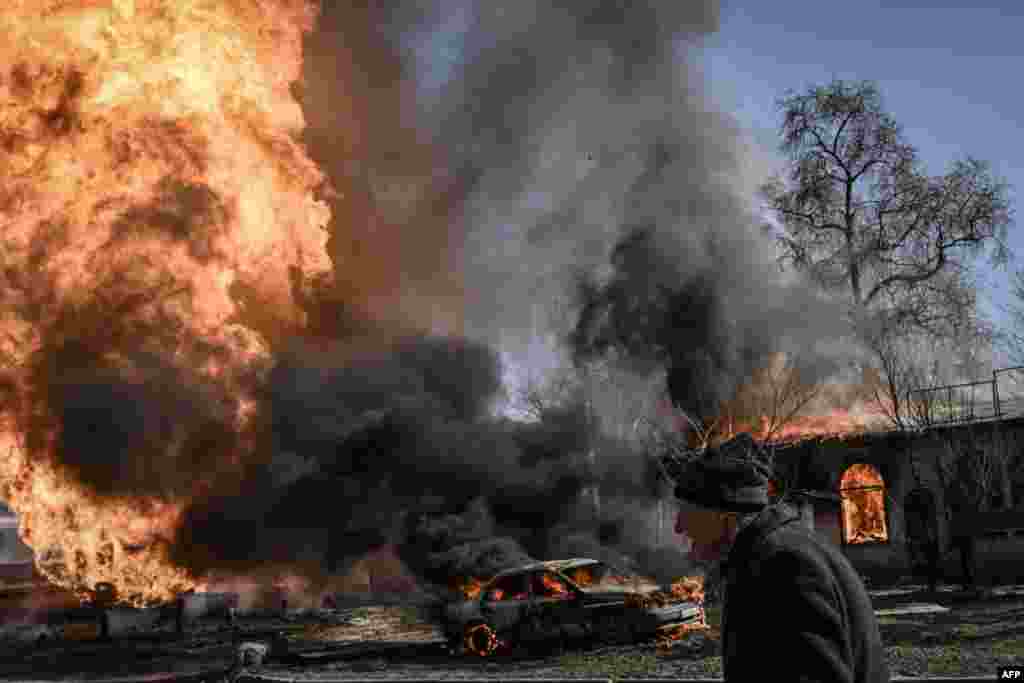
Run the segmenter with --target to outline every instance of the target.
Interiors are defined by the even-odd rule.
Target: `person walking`
[[[722,651],[725,682],[748,682],[770,678],[777,680],[852,683],[885,683],[890,677],[876,618],[864,582],[838,548],[806,527],[797,512],[785,502],[769,503],[768,486],[773,473],[753,438],[745,433],[718,448],[710,448],[688,462],[677,475],[675,496],[690,505],[679,514],[676,529],[692,538],[694,556],[708,561],[723,553],[721,513],[735,513],[737,524],[727,533],[731,542],[723,567]]]

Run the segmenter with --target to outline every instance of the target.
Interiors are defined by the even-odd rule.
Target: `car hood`
[[[583,601],[588,602],[623,602],[632,591],[616,590],[585,589],[581,591]]]
[[[660,590],[646,591],[637,591],[614,588],[598,588],[581,589],[582,601],[589,604],[598,603],[624,602],[630,599],[641,599],[647,601],[651,604],[676,604],[691,603],[692,601],[674,595],[669,591]]]

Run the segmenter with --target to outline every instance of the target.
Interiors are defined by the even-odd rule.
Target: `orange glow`
[[[590,586],[594,580],[593,572],[591,568],[585,566],[565,571],[566,576],[574,582],[578,586],[582,588]]]
[[[626,595],[625,602],[627,606],[646,608],[651,607],[661,607],[680,602],[695,602],[702,605],[704,600],[703,577],[695,576],[678,578],[672,584],[668,593],[657,589],[657,584],[651,581],[650,585],[655,589],[637,592],[631,592]]]
[[[877,379],[866,375],[862,382],[844,383],[833,382],[821,383],[806,375],[799,359],[789,357],[783,353],[775,353],[738,388],[732,396],[721,404],[717,415],[699,424],[692,424],[685,416],[674,414],[670,405],[662,405],[660,410],[669,415],[686,435],[689,448],[717,446],[741,433],[749,433],[758,441],[774,443],[790,443],[814,437],[848,436],[886,427],[890,424],[883,408],[875,403]]]
[[[846,436],[867,432],[875,421],[863,415],[857,415],[848,410],[836,409],[827,414],[815,416],[796,417],[775,431],[771,440],[778,443],[797,441],[818,436]],[[763,431],[754,436],[763,438],[765,435]]]
[[[295,138],[306,122],[290,89],[301,73],[302,38],[313,26],[317,10],[307,0],[254,0],[250,2],[155,0],[8,0],[0,18],[0,110],[0,224],[3,228],[0,310],[0,358],[16,395],[25,399],[0,416],[0,496],[18,513],[21,537],[34,549],[39,570],[51,581],[87,597],[99,582],[110,582],[122,600],[136,605],[166,600],[202,580],[169,563],[165,549],[189,497],[99,498],[58,468],[53,448],[61,427],[56,417],[27,444],[23,424],[46,415],[31,373],[47,371],[47,354],[68,340],[88,346],[106,365],[145,380],[131,353],[152,353],[215,388],[240,434],[247,430],[255,409],[248,378],[267,360],[273,338],[303,326],[305,313],[293,300],[294,281],[330,272],[326,243],[330,209],[313,195],[324,178]],[[224,453],[222,473],[232,471],[242,453]],[[259,326],[242,324],[251,311],[258,310]],[[197,481],[194,496],[210,483]]]
[[[471,600],[479,597],[485,581],[475,577],[458,577],[452,580],[453,589],[461,593],[464,599]]]
[[[705,595],[704,588],[704,577],[700,576],[679,577],[671,584],[671,591],[674,596],[684,600],[696,602],[703,604]]]
[[[888,541],[888,532],[886,519],[884,482],[878,470],[870,464],[854,464],[848,468],[841,479],[840,492],[842,499],[843,524],[845,541],[851,544]]]
[[[542,588],[544,597],[553,598],[564,598],[569,596],[568,588],[559,580],[547,574],[542,574],[541,577]]]
[[[885,426],[883,415],[861,409],[855,410],[836,408],[824,414],[792,417],[783,424],[772,429],[770,421],[766,416],[756,421],[743,422],[737,421],[721,421],[720,430],[710,441],[710,445],[718,445],[744,432],[750,433],[757,441],[780,444],[797,442],[816,437],[845,437],[865,433]]]
[[[698,619],[693,622],[659,629],[656,635],[656,646],[659,651],[664,651],[670,648],[673,641],[681,640],[691,633],[708,629],[704,604],[705,593],[704,588],[704,576],[691,576],[687,577],[681,577],[672,582],[671,593],[674,598],[691,602],[695,602],[701,607]]]
[[[652,589],[657,588],[656,583],[651,580],[638,577],[629,577],[608,572],[596,577],[592,566],[583,566],[565,570],[564,574],[578,586],[582,588],[600,588],[606,590],[618,590],[647,588]]]
[[[701,617],[694,622],[667,627],[659,628],[656,637],[656,651],[660,653],[664,653],[670,650],[673,642],[681,640],[691,633],[708,630],[709,627],[703,612]]]

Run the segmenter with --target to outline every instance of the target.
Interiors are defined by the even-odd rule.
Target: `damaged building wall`
[[[973,538],[978,579],[983,583],[1021,580],[1024,575],[1018,561],[1024,551],[1024,513],[1020,483],[1014,481],[1013,474],[1020,476],[1021,446],[1024,442],[1024,420],[1005,420],[948,427],[943,433],[937,429],[914,440],[911,461],[922,486],[934,494],[938,533],[944,552],[941,568],[946,580],[961,581],[962,571],[959,554],[952,542],[958,528],[968,530]],[[960,517],[951,498],[950,485],[965,476],[977,476],[958,470],[955,462],[956,457],[972,457],[971,465],[991,468],[989,474],[981,474],[982,479],[987,479],[987,494],[980,510],[971,511]],[[938,467],[942,465],[945,482],[938,477]],[[1010,475],[1008,482],[1003,471]]]
[[[821,493],[806,500],[813,508],[814,528],[819,534],[842,547],[844,552],[858,570],[871,581],[886,582],[906,573],[909,568],[906,549],[905,524],[901,501],[908,487],[909,472],[901,444],[871,438],[847,439],[830,438],[809,440],[776,453],[779,469],[791,489]],[[854,543],[846,542],[850,535],[842,508],[844,504],[841,489],[844,472],[853,465],[869,465],[881,474],[885,539]]]
[[[875,467],[883,479],[886,522],[888,537],[885,541],[850,543],[844,539],[844,519],[837,504],[825,498],[813,498],[815,528],[818,533],[838,544],[857,569],[870,580],[880,583],[909,578],[913,575],[911,546],[922,522],[910,518],[916,513],[906,507],[922,489],[931,497],[931,509],[924,513],[944,552],[943,571],[948,580],[957,580],[960,574],[959,557],[951,547],[951,529],[944,486],[938,468],[941,463],[948,480],[953,471],[948,436],[935,431],[912,435],[896,432],[860,435],[854,437],[813,439],[777,451],[777,464],[784,477],[789,477],[790,487],[839,495],[843,474],[851,465],[866,464]],[[1010,462],[1013,501],[1021,500],[1022,486],[1012,477],[1022,469],[1017,467],[1024,447],[1024,420],[1004,420],[997,426],[991,423],[951,427],[958,442],[980,450],[985,458],[990,456],[994,447],[1004,450]],[[994,574],[1012,572],[1012,568],[997,569],[1003,559],[1007,568],[1011,558],[1024,551],[1024,529],[1019,533],[1014,525],[1014,512],[1000,513],[996,510],[985,523],[997,527],[987,530],[979,528],[976,549],[979,566],[990,568]],[[997,480],[993,484],[992,509],[1001,507],[1001,487]]]

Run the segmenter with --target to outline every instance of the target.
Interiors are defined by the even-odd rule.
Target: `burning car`
[[[581,558],[534,563],[502,571],[487,582],[472,582],[461,586],[466,599],[447,605],[443,627],[453,652],[488,656],[502,647],[527,646],[532,642],[565,643],[586,637],[621,642],[666,634],[670,637],[680,637],[686,631],[705,627],[701,580],[693,578],[679,581],[667,588],[645,579],[627,576],[602,561]]]

